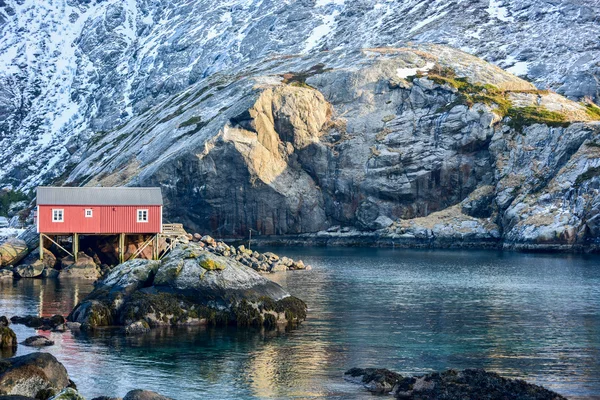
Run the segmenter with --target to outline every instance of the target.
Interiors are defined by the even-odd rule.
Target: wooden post
[[[40,236],[39,243],[39,259],[42,260],[43,260],[44,247],[43,240],[43,234],[41,233],[38,235]]]
[[[121,233],[119,237],[119,262],[122,263],[124,262],[124,241],[125,243],[124,236],[125,236],[124,233]]]
[[[74,261],[76,262],[78,261],[79,243],[79,237],[78,233],[74,233],[73,236],[73,247]]]
[[[152,258],[154,260],[158,260],[158,235],[157,235],[155,236],[154,237],[154,246],[151,247],[153,247]]]
[[[249,251],[251,248],[251,239],[252,229],[249,229],[249,234],[248,249]]]

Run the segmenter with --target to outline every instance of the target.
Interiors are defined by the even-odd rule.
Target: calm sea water
[[[314,269],[268,275],[309,304],[309,318],[300,328],[289,332],[266,332],[232,329],[183,329],[157,330],[147,335],[128,337],[116,331],[104,331],[93,335],[48,333],[57,344],[44,350],[53,354],[63,363],[86,398],[102,395],[123,395],[134,387],[154,390],[177,399],[310,398],[360,399],[372,397],[360,388],[343,380],[343,371],[354,366],[386,367],[407,374],[416,374],[448,368],[480,367],[540,384],[572,398],[600,398],[600,257],[474,251],[416,251],[381,249],[355,249],[286,248],[275,250],[280,254],[302,259]],[[75,303],[92,290],[92,284],[76,281],[21,280],[0,283],[0,314],[11,315],[68,313]],[[34,329],[12,325],[20,340],[36,333]],[[18,355],[36,351],[20,345]]]

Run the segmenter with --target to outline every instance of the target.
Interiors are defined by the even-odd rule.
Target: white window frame
[[[137,222],[140,223],[148,223],[149,221],[149,214],[148,209],[137,209]]]
[[[52,222],[55,223],[60,223],[64,222],[64,209],[52,209]]]
[[[84,214],[85,217],[88,218],[92,218],[93,216],[93,209],[85,209]]]

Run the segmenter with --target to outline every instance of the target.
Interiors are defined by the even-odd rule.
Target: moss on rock
[[[204,269],[208,271],[223,270],[227,267],[226,266],[225,264],[209,258],[204,255],[201,256],[203,257],[199,257],[199,265]]]

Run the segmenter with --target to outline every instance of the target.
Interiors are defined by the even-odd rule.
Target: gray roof
[[[163,205],[163,201],[160,187],[37,187],[37,205],[144,205]]]

